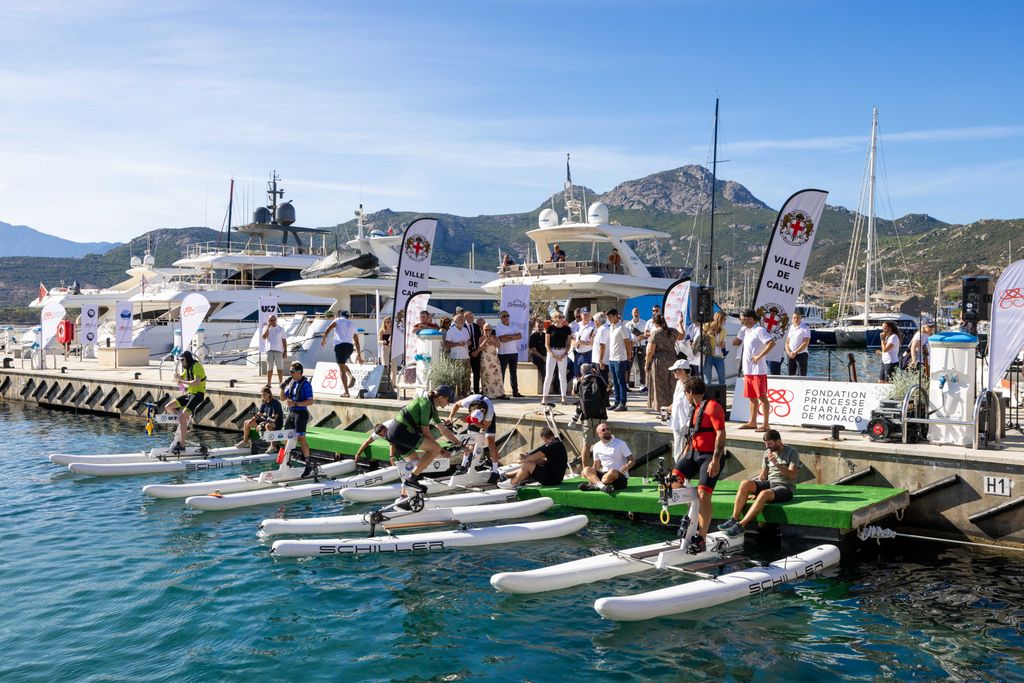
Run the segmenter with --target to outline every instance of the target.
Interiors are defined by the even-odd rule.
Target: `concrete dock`
[[[889,524],[901,532],[1024,548],[1024,435],[1009,433],[998,451],[927,444],[877,443],[858,433],[842,432],[837,442],[823,429],[781,427],[784,441],[798,448],[803,461],[800,482],[886,486],[909,491],[910,502],[901,519],[889,519]],[[54,409],[84,411],[144,421],[147,401],[163,407],[178,391],[169,364],[117,369],[98,367],[96,360],[59,360],[56,368],[34,370],[20,360],[7,358],[0,369],[0,400],[29,402]],[[259,402],[259,391],[265,380],[250,367],[208,365],[207,399],[196,414],[199,426],[235,431]],[[406,403],[402,400],[320,397],[311,411],[314,426],[367,431],[373,423],[389,419]],[[661,448],[667,459],[672,433],[646,405],[646,395],[630,394],[630,411],[613,414],[608,421],[616,435],[625,440],[638,457]],[[540,443],[539,430],[547,424],[537,398],[497,402],[498,435],[509,434],[502,447],[502,458],[519,455],[525,446]],[[752,476],[759,469],[763,447],[759,433],[729,429],[727,446],[732,455],[724,464],[722,479],[734,480]],[[557,406],[554,416],[565,440],[577,451],[581,446],[582,430],[569,424],[574,412],[573,406]],[[658,464],[654,457],[638,471],[652,473]]]

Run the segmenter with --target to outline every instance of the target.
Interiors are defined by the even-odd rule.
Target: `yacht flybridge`
[[[569,309],[588,304],[594,310],[622,305],[629,298],[651,294],[663,294],[677,279],[691,275],[689,268],[645,264],[630,243],[648,244],[658,254],[656,242],[671,238],[669,233],[609,223],[607,206],[599,201],[590,205],[585,223],[572,209],[572,205],[567,203],[567,216],[561,223],[555,209],[545,208],[538,217],[539,227],[526,233],[533,242],[536,261],[502,267],[495,278],[483,286],[485,290],[498,294],[504,284],[526,284],[543,288],[551,299],[557,301],[567,300]],[[565,261],[552,259],[556,246],[566,253]]]

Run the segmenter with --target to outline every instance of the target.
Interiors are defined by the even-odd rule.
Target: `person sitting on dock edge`
[[[698,531],[692,536],[688,552],[698,554],[706,550],[706,537],[710,526],[712,511],[712,495],[720,474],[726,444],[725,415],[723,407],[712,399],[705,399],[706,386],[702,378],[691,376],[685,380],[684,387],[686,395],[694,410],[693,414],[688,423],[688,429],[683,454],[675,464],[672,474],[678,480],[673,486],[677,489],[688,480],[698,478],[697,492],[699,500]]]
[[[765,448],[762,469],[757,477],[741,483],[736,495],[733,514],[727,521],[719,525],[718,529],[730,537],[735,537],[743,534],[747,526],[755,520],[767,503],[784,503],[792,500],[796,487],[796,479],[800,466],[800,455],[793,446],[785,445],[779,432],[771,428],[764,435]],[[755,497],[750,508],[744,516],[743,510],[750,497]]]
[[[482,394],[472,394],[453,403],[448,417],[449,421],[453,421],[461,408],[465,408],[468,413],[465,421],[470,432],[483,433],[491,462],[491,472],[488,484],[496,484],[500,478],[499,469],[499,455],[496,443],[496,427],[497,423],[493,401]],[[454,474],[465,474],[470,466],[473,452],[464,455],[462,462],[456,470]]]
[[[236,448],[252,448],[252,443],[250,438],[251,432],[254,428],[259,432],[281,430],[283,422],[283,409],[280,401],[274,398],[270,386],[265,386],[261,391],[262,404],[256,414],[244,423],[241,440],[236,444]],[[272,441],[268,446],[266,453],[274,453],[276,449]]]
[[[441,434],[454,443],[458,443],[460,439],[441,421],[437,409],[446,407],[454,398],[454,391],[450,386],[442,385],[426,394],[411,401],[397,414],[388,430],[386,440],[395,447],[397,455],[409,461],[400,469],[405,485],[421,493],[426,492],[426,487],[420,480],[422,473],[433,460],[442,454],[443,450],[438,442],[432,435],[430,429],[432,425],[437,427]],[[472,454],[472,449],[467,445],[465,449]]]
[[[305,435],[310,415],[309,408],[313,403],[314,396],[311,382],[303,374],[304,368],[298,361],[291,363],[289,370],[291,379],[281,386],[280,397],[287,407],[289,412],[283,429],[295,431],[298,443],[302,451],[305,465],[302,477],[308,477],[315,469],[311,460],[310,449]]]
[[[498,483],[499,488],[512,490],[523,484],[535,481],[544,486],[556,486],[562,483],[568,466],[568,458],[565,446],[549,427],[544,427],[539,434],[544,444],[521,456],[521,464],[519,469],[509,473],[510,478]]]
[[[582,474],[588,481],[580,484],[579,489],[583,491],[601,490],[609,494],[626,488],[629,476],[628,472],[635,462],[631,451],[625,442],[613,436],[610,427],[605,423],[600,423],[597,428],[598,442],[583,454],[583,469]],[[593,455],[593,463],[587,463]]]
[[[185,351],[181,354],[182,374],[176,374],[175,378],[180,387],[184,387],[186,393],[167,404],[166,412],[173,414],[179,414],[179,425],[172,448],[172,452],[179,453],[185,449],[185,435],[188,430],[188,425],[190,417],[204,402],[207,377],[203,366],[194,356],[191,351]]]

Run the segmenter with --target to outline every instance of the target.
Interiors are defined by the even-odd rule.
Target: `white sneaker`
[[[517,487],[510,478],[506,480],[497,482],[497,487],[501,489],[509,490],[513,490],[517,489]]]

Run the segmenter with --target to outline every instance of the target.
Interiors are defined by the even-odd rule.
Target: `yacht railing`
[[[208,255],[237,255],[274,257],[281,256],[302,255],[325,256],[332,251],[322,247],[312,247],[288,245],[257,245],[246,243],[232,244],[230,248],[222,242],[195,243],[186,245],[185,258],[196,258]]]
[[[559,262],[531,263],[501,267],[498,272],[500,278],[509,278],[529,276],[562,275],[622,274],[626,274],[624,268],[620,265],[614,265],[598,261],[567,261]]]

